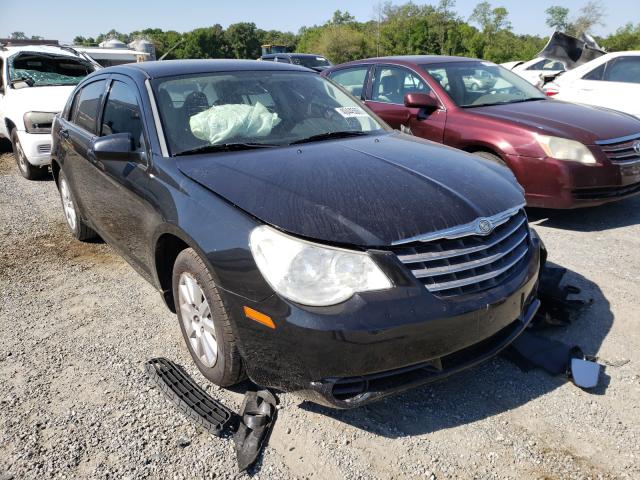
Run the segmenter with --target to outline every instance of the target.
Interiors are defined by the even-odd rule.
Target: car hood
[[[640,122],[628,114],[600,107],[572,103],[549,99],[545,100],[472,108],[466,110],[478,115],[515,123],[528,127],[534,132],[578,140],[587,145],[592,145],[595,141],[621,137],[640,133]]]
[[[525,203],[523,192],[508,169],[466,153],[403,134],[389,134],[320,142],[288,147],[181,157],[175,157],[178,168],[187,176],[264,222],[296,235],[329,243],[365,246],[387,246],[397,241],[471,222],[479,217],[492,215]]]
[[[52,86],[28,87],[12,90],[9,95],[15,108],[19,108],[23,112],[33,111],[50,112],[58,112],[62,111],[69,96],[76,86]]]

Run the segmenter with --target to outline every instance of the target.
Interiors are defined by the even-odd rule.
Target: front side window
[[[331,79],[339,84],[356,97],[361,98],[364,91],[366,79],[369,69],[369,65],[365,65],[361,66],[343,69],[332,72],[329,76]]]
[[[75,95],[71,113],[71,121],[78,126],[90,133],[95,134],[98,112],[102,102],[106,84],[106,80],[101,80],[86,85]]]
[[[137,98],[133,90],[125,83],[118,81],[114,81],[109,92],[105,106],[100,135],[103,136],[121,133],[131,133],[134,143],[134,147],[136,151],[141,151],[144,145],[143,128],[141,113]]]
[[[449,62],[437,64],[428,64],[420,67],[441,85],[457,106],[465,108],[533,101],[546,100],[546,96],[538,89],[516,74],[490,62],[476,61],[465,61],[461,62]]]
[[[409,93],[428,93],[431,89],[416,74],[404,68],[398,67],[380,67],[376,69],[373,87],[372,96],[372,100],[378,102],[397,104],[404,104],[404,96]]]
[[[281,146],[308,141],[321,137],[350,136],[362,135],[384,131],[387,127],[362,105],[324,78],[314,73],[285,71],[244,71],[178,76],[155,80],[153,84],[166,137],[173,155],[185,154],[191,151],[230,145]]]
[[[3,60],[4,59],[0,58],[0,91],[3,89],[4,85],[4,77]]]
[[[79,58],[69,56],[40,53],[23,52],[11,57],[8,61],[10,82],[24,80],[30,87],[68,85],[76,85],[85,77],[94,71],[94,67],[87,61]]]

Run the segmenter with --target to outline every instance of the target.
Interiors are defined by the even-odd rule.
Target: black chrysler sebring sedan
[[[150,62],[106,68],[87,77],[77,87],[53,126],[52,166],[69,229],[79,241],[99,235],[163,294],[167,307],[176,312],[187,347],[202,375],[219,385],[232,385],[246,377],[263,386],[304,392],[307,399],[341,408],[358,406],[381,397],[445,377],[495,355],[525,329],[539,305],[536,294],[542,243],[526,223],[523,191],[507,169],[477,157],[394,131],[337,85],[302,67],[268,62],[211,60]]]

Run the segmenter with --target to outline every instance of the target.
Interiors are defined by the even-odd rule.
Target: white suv
[[[21,173],[26,179],[37,179],[47,174],[50,161],[51,139],[51,128],[54,116],[63,109],[69,95],[79,81],[99,67],[70,48],[40,45],[0,46],[0,136],[11,140],[14,154]]]

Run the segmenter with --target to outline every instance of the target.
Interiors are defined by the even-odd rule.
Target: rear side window
[[[4,73],[3,64],[3,60],[4,59],[0,58],[0,89],[2,89],[4,85]]]
[[[96,134],[96,127],[98,112],[104,95],[106,80],[100,80],[89,84],[85,86],[77,93],[73,103],[71,115],[71,122],[90,133]]]
[[[133,138],[135,149],[139,152],[144,144],[143,131],[143,126],[141,116],[141,112],[135,92],[125,83],[118,81],[114,81],[111,87],[107,100],[102,120],[101,132],[100,136],[122,133],[130,133]]]
[[[633,83],[640,84],[640,56],[631,56],[627,57],[620,57],[613,59],[607,63],[603,80],[614,82]]]
[[[333,72],[329,75],[331,79],[343,86],[348,91],[353,95],[360,98],[363,94],[369,66],[363,66],[343,69]]]

